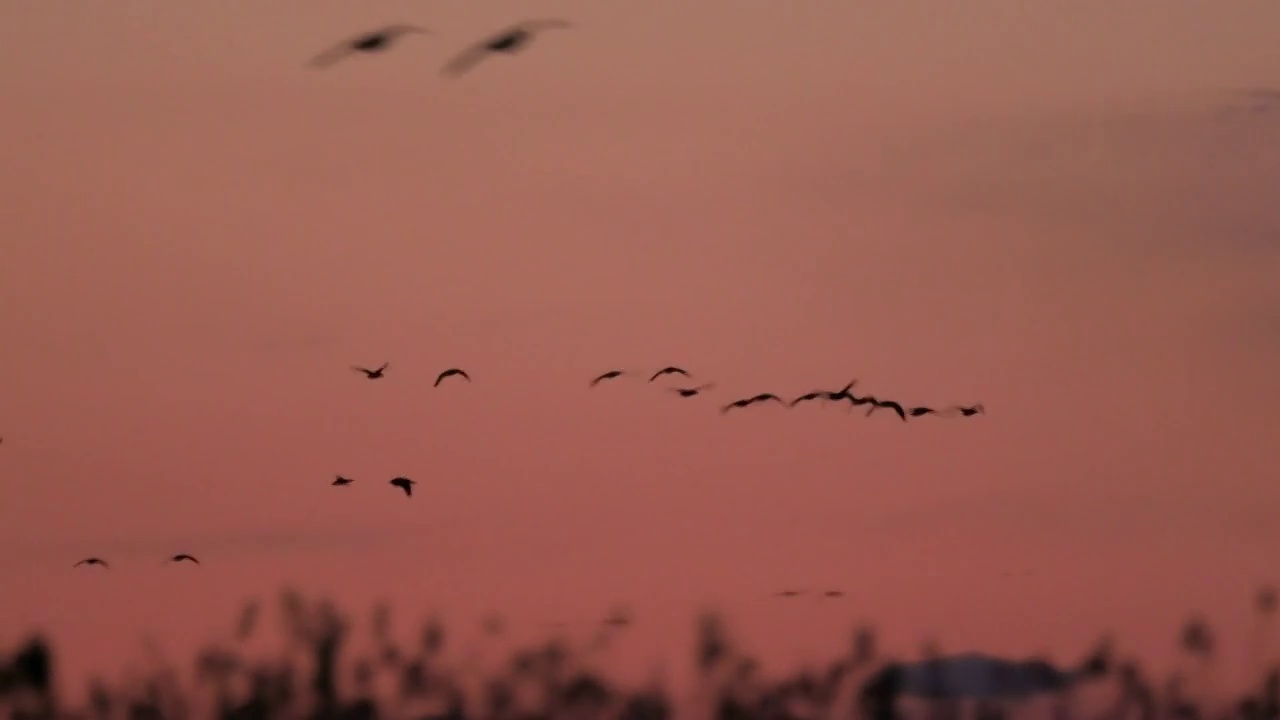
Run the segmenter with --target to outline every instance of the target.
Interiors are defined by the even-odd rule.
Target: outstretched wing
[[[329,48],[315,56],[308,62],[308,66],[317,69],[324,69],[345,58],[349,55],[356,51],[353,44],[365,36],[345,40]]]
[[[457,55],[442,68],[442,74],[457,77],[470,70],[490,53],[488,46],[492,39],[486,39],[471,46]]]

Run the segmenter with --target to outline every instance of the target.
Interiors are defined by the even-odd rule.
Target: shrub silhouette
[[[0,707],[14,720],[187,720],[193,718],[216,720],[376,720],[405,718],[440,720],[671,720],[675,704],[666,689],[653,685],[629,691],[590,669],[556,640],[518,650],[478,679],[447,662],[441,653],[449,640],[444,625],[434,618],[422,624],[415,647],[400,647],[392,640],[390,608],[383,603],[374,609],[372,628],[374,655],[343,662],[353,624],[329,601],[308,601],[295,591],[284,592],[280,604],[287,643],[283,658],[253,661],[233,647],[212,646],[196,653],[190,681],[184,685],[175,669],[163,668],[142,682],[114,688],[99,680],[91,681],[86,707],[69,709],[59,703],[54,653],[45,639],[36,635],[12,653],[0,653]],[[720,617],[710,613],[701,618],[693,655],[697,674],[696,711],[715,720],[831,720],[844,717],[895,720],[904,716],[903,701],[912,675],[926,665],[897,663],[878,657],[873,629],[857,628],[845,653],[824,665],[773,679],[762,678],[758,663],[733,644]],[[1057,688],[1056,720],[1079,714],[1104,720],[1201,719],[1280,720],[1280,668],[1260,666],[1257,687],[1231,703],[1186,690],[1186,678],[1178,671],[1164,682],[1160,693],[1135,662],[1120,663],[1110,686],[1112,700],[1089,713],[1065,702],[1071,687]],[[1200,668],[1215,658],[1213,636],[1206,622],[1197,616],[1186,625],[1178,641]],[[970,704],[974,720],[1004,720],[1017,706],[1016,692],[1005,698],[989,692]],[[923,701],[930,718],[960,717],[958,697],[930,686]],[[257,632],[260,605],[247,603],[236,626],[235,643],[243,643]],[[1027,665],[1055,686],[1061,677],[1050,663],[1035,661]],[[1109,663],[1098,653],[1080,667],[1093,676],[1107,671]],[[489,636],[503,633],[502,620],[488,617],[483,627]],[[1256,603],[1257,612],[1268,616],[1274,612],[1274,600]],[[608,623],[605,633],[622,631],[626,624]],[[346,671],[354,681],[348,687],[340,681]]]

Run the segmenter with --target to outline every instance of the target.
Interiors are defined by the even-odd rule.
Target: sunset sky
[[[124,0],[102,4],[61,0],[0,5],[3,150],[0,165],[0,647],[39,627],[55,636],[73,679],[131,653],[146,633],[175,655],[229,631],[239,601],[292,584],[360,610],[385,597],[414,619],[432,608],[467,626],[492,609],[533,634],[550,621],[589,625],[620,603],[636,612],[629,667],[647,670],[659,656],[683,660],[696,608],[722,607],[752,647],[783,663],[843,648],[854,621],[875,621],[891,651],[913,656],[920,642],[1075,662],[1102,631],[1115,631],[1124,650],[1164,663],[1186,614],[1203,611],[1221,630],[1230,663],[1243,657],[1252,590],[1279,579],[1280,424],[1280,100],[1260,104],[1241,91],[1280,88],[1280,2],[805,0],[500,1]],[[986,417],[911,421],[817,406],[720,414],[717,405],[762,391],[790,396],[859,379],[858,389],[913,404],[985,403]],[[466,45],[519,19],[560,16],[576,23],[450,81],[438,69]],[[316,72],[304,62],[339,39],[397,21],[425,25],[435,33]],[[635,377],[588,389],[588,379],[612,367],[647,371],[679,364],[716,388],[687,401]],[[846,590],[841,601],[769,598],[786,587]],[[448,366],[465,367],[475,383],[430,384]],[[348,367],[387,362],[387,378],[370,383]],[[411,500],[386,484],[396,474],[420,481]],[[196,554],[202,567],[162,565],[176,551]],[[112,570],[69,566],[89,554],[109,559]]]

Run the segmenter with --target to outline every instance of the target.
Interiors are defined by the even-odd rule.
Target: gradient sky
[[[1161,661],[1187,612],[1205,612],[1240,656],[1253,588],[1278,578],[1280,282],[1280,104],[1255,112],[1238,90],[1280,87],[1276,1],[1073,3],[658,0],[521,2],[121,0],[110,5],[13,1],[1,5],[0,322],[0,572],[6,578],[0,644],[42,626],[66,644],[65,667],[75,678],[150,634],[174,654],[228,630],[238,601],[292,584],[363,607],[380,596],[466,622],[497,609],[523,628],[559,620],[588,624],[622,602],[652,629],[633,640],[634,667],[684,649],[695,607],[723,607],[753,646],[784,662],[842,647],[854,620],[875,620],[900,654],[933,637],[945,648],[1077,658],[1101,631],[1116,630],[1125,649]],[[910,423],[815,407],[719,415],[716,404],[762,390],[792,395],[858,378],[863,390],[917,404],[986,403],[988,417]],[[518,19],[563,16],[580,27],[545,34],[527,51],[448,82],[437,69],[468,42]],[[436,34],[317,73],[302,64],[337,39],[390,22],[419,22]],[[674,362],[717,384],[711,396],[683,401],[638,381],[586,389],[592,375],[615,366],[645,371]],[[789,586],[845,589],[840,603],[780,602],[766,594]],[[436,372],[458,364],[476,382],[431,389]],[[347,367],[392,362],[386,380],[369,384]],[[109,574],[69,566],[90,553],[114,562]],[[384,484],[396,474],[420,481],[412,501]],[[174,551],[199,555],[203,568],[161,566]],[[327,486],[335,472],[358,478],[348,489]]]

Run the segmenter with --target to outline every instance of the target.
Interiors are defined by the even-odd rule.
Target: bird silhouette
[[[390,48],[395,41],[408,34],[431,34],[427,29],[411,25],[398,24],[388,26],[344,40],[312,58],[307,65],[319,69],[326,68],[354,53],[368,53],[382,51]]]
[[[440,373],[436,379],[433,387],[438,387],[441,382],[445,379],[452,376],[458,376],[464,378],[469,382],[472,381],[470,377],[464,370],[457,368],[450,368]]]
[[[416,481],[403,477],[397,477],[389,481],[390,484],[403,490],[406,496],[412,497],[412,485],[416,484]]]
[[[726,413],[730,410],[736,408],[742,408],[756,403],[765,402],[771,400],[776,401],[786,407],[786,402],[776,395],[769,393],[763,393],[754,396],[736,401],[722,407],[721,412]]]
[[[74,564],[73,567],[77,567],[81,565],[99,565],[105,568],[109,568],[108,562],[96,557],[89,557]]]
[[[182,553],[180,554],[176,554],[169,558],[169,562],[177,562],[188,561],[197,564],[201,564],[196,558],[188,554]]]
[[[673,392],[684,398],[692,397],[697,395],[714,387],[712,384],[708,383],[700,386],[689,388],[668,388]]]
[[[384,377],[385,372],[389,365],[389,361],[375,370],[371,370],[360,366],[352,366],[352,369],[364,373],[368,379],[378,379]]]
[[[568,21],[557,19],[527,21],[510,27],[486,39],[472,45],[457,55],[442,68],[442,73],[456,77],[468,71],[492,53],[514,54],[527,45],[538,30],[573,27]]]
[[[979,414],[985,414],[985,409],[982,403],[970,406],[955,406],[949,409],[952,412],[958,412],[963,416],[967,417]]]
[[[673,366],[667,366],[657,371],[650,377],[649,382],[653,382],[660,377],[667,374],[679,374],[690,378],[690,374],[685,370],[681,368]]]
[[[856,398],[849,392],[857,383],[858,379],[854,379],[849,382],[840,390],[826,393],[827,400],[836,401],[847,399],[852,400]]]
[[[601,382],[619,377],[627,373],[623,370],[611,370],[596,377],[590,382],[590,386],[594,387]]]
[[[939,411],[929,407],[924,406],[912,407],[908,412],[909,417],[920,417],[929,414],[939,414]]]
[[[794,407],[800,403],[818,399],[829,400],[831,393],[819,390],[806,393],[796,398],[788,403],[789,407]]]
[[[337,475],[335,480],[331,484],[335,486],[345,486],[350,484],[355,481],[351,478],[346,477],[339,475]]]
[[[781,597],[796,597],[801,595],[806,591],[800,590],[783,590],[775,593],[776,596]]]
[[[907,418],[906,412],[901,404],[895,401],[889,400],[879,400],[871,397],[871,402],[872,406],[865,415],[869,417],[876,409],[885,408],[892,409],[905,423]]]
[[[839,590],[828,590],[823,593],[823,598],[838,598],[843,597],[845,593]]]

